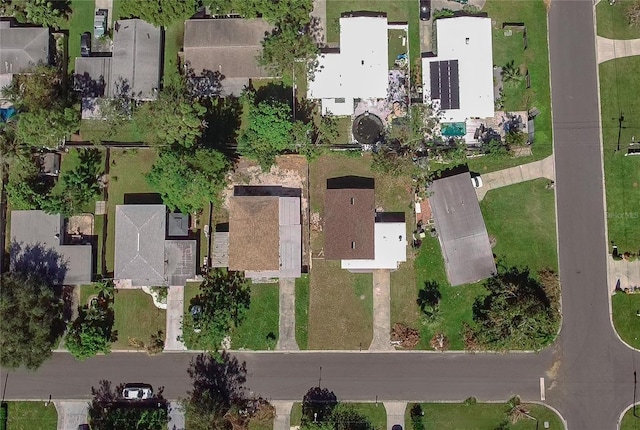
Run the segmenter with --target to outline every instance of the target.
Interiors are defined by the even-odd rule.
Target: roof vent
[[[356,249],[356,242],[354,241],[351,242],[351,247],[352,249]]]
[[[468,36],[465,40],[465,41],[468,46],[470,39]]]

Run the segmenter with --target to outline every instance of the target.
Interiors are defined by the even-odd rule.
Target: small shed
[[[61,157],[59,153],[52,152],[48,152],[40,155],[40,174],[47,176],[58,176],[60,171]]]

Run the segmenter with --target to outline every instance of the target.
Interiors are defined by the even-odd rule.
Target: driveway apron
[[[53,401],[58,415],[57,430],[77,430],[79,425],[87,423],[88,405],[88,401]]]
[[[375,270],[373,273],[373,340],[368,350],[389,350],[393,349],[390,342],[390,270]]]
[[[182,336],[182,321],[184,309],[184,286],[172,286],[168,288],[167,304],[166,321],[166,337],[164,351],[185,351],[186,349],[185,344],[177,339]]]
[[[279,281],[279,335],[276,350],[299,350],[295,336],[295,279],[291,278],[281,278]]]

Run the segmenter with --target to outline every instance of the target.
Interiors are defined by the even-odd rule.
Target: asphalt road
[[[538,354],[336,353],[261,353],[236,355],[248,367],[247,386],[255,393],[277,400],[299,400],[308,388],[319,383],[334,390],[343,400],[461,400],[472,395],[481,400],[505,400],[515,393],[525,400],[540,400],[539,377],[546,377],[546,402],[559,410],[567,421],[569,430],[596,430],[615,429],[618,416],[634,399],[634,372],[640,355],[627,348],[617,339],[610,324],[608,288],[606,282],[606,253],[595,50],[592,5],[590,1],[571,1],[553,0],[549,20],[554,139],[555,149],[560,269],[564,319],[559,341],[552,347]],[[151,358],[139,353],[114,354],[77,363],[70,355],[58,353],[37,372],[20,371],[1,374],[0,390],[6,399],[81,399],[89,397],[90,387],[102,379],[118,382],[144,381],[165,389],[165,394],[170,400],[184,395],[191,385],[186,371],[192,354],[165,354]]]

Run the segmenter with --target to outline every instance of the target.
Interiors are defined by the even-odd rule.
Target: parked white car
[[[153,390],[151,385],[145,384],[126,384],[123,390],[122,395],[123,398],[129,400],[143,400],[148,399],[153,397]]]
[[[474,188],[480,188],[484,185],[480,176],[472,176],[471,179],[472,183]]]

